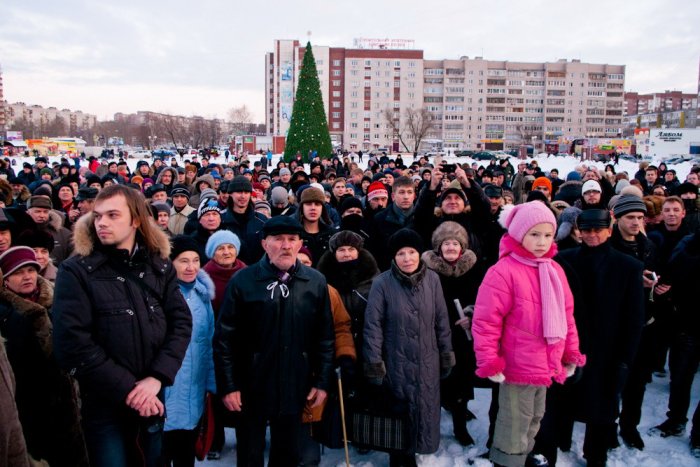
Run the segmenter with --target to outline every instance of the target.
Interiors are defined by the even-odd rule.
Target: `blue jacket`
[[[165,431],[182,429],[190,430],[195,428],[203,414],[206,392],[216,393],[212,346],[215,320],[211,302],[215,295],[215,286],[209,275],[203,270],[199,270],[193,289],[180,285],[181,291],[189,307],[192,317],[192,335],[181,367],[177,374],[173,386],[165,388],[165,398],[166,414]]]

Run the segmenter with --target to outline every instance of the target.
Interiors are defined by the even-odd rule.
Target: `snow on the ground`
[[[664,421],[667,408],[669,377],[660,378],[654,377],[652,382],[647,387],[639,430],[646,445],[644,452],[627,448],[621,441],[621,447],[609,452],[608,467],[683,467],[700,466],[700,460],[691,456],[689,449],[689,434],[693,422],[689,421],[684,437],[663,438],[646,434],[649,429]],[[486,451],[490,389],[475,389],[475,399],[469,403],[469,408],[478,418],[468,423],[468,430],[475,440],[476,446],[464,448],[453,439],[451,415],[443,411],[441,421],[441,442],[439,450],[435,454],[419,456],[419,467],[465,467],[471,460],[476,467],[488,467],[492,465],[488,460],[476,457]],[[585,425],[576,422],[574,429],[572,448],[568,453],[559,452],[557,465],[563,467],[577,467],[586,465],[582,452]],[[355,467],[382,467],[388,465],[388,455],[384,453],[372,452],[362,455],[350,447],[350,462]],[[234,429],[226,429],[226,444],[220,460],[199,462],[195,465],[207,467],[236,465]],[[344,449],[325,449],[320,466],[325,467],[345,467]],[[690,419],[700,398],[700,374],[696,374],[694,383],[689,414]]]

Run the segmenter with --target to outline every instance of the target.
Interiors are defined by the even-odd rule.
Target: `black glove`
[[[356,376],[356,366],[354,361],[348,356],[343,356],[337,359],[337,364],[341,371],[342,383],[344,391],[349,397],[354,395],[357,387]]]

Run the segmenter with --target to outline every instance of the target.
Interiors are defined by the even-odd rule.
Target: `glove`
[[[567,378],[569,378],[573,376],[576,370],[576,365],[572,363],[570,364],[566,364],[565,363],[564,368],[566,372]]]
[[[441,379],[445,379],[448,378],[451,373],[452,369],[452,367],[447,368],[441,369],[440,376]]]
[[[500,372],[496,374],[488,377],[488,379],[496,383],[500,383],[499,384],[505,381],[505,377],[502,372],[501,374]]]
[[[355,363],[349,356],[343,356],[337,359],[338,366],[340,367],[342,379],[343,387],[347,395],[355,394],[354,393],[356,390],[356,378]]]

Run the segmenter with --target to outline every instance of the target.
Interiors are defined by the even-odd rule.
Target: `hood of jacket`
[[[213,176],[209,174],[205,174],[195,179],[193,186],[192,194],[200,194],[201,192],[199,185],[202,181],[208,183],[210,188],[214,189],[215,183]]]

